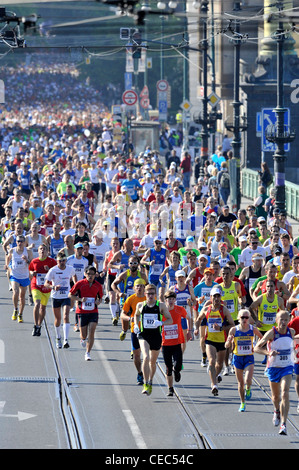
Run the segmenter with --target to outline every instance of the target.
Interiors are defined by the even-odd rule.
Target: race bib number
[[[163,265],[159,264],[155,265],[152,266],[152,271],[153,275],[160,275],[163,271]]]
[[[230,299],[226,300],[226,306],[230,313],[233,312],[234,312],[234,301],[233,299]]]
[[[82,304],[82,309],[85,310],[90,311],[95,309],[95,299],[93,298],[86,298],[84,302]]]
[[[156,328],[154,325],[155,320],[159,319],[157,314],[147,314],[145,313],[143,317],[143,325],[145,329],[154,329]]]
[[[68,297],[69,287],[67,281],[61,281],[59,290],[56,293],[56,295],[60,298],[64,298]]]
[[[208,321],[208,331],[212,333],[220,333],[220,331],[214,329],[214,325],[219,325],[220,328],[222,325],[222,319],[220,318],[209,318]]]
[[[263,323],[267,325],[271,325],[275,323],[276,313],[266,312],[264,312],[263,319]]]
[[[239,340],[237,344],[237,354],[240,355],[251,355],[252,353],[252,345],[250,340]]]
[[[36,276],[36,285],[39,286],[43,286],[45,281],[45,278],[46,274],[37,273]]]
[[[178,337],[178,325],[176,324],[172,324],[174,325],[164,325],[164,331],[165,339],[168,340],[177,339]]]

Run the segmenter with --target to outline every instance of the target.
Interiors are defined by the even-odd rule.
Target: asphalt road
[[[47,327],[43,327],[41,337],[32,337],[32,307],[26,306],[23,324],[11,320],[12,305],[6,279],[2,271],[0,286],[1,307],[0,366],[0,448],[5,449],[65,449],[70,448],[119,450],[164,449],[192,453],[204,448],[221,449],[236,449],[245,447],[249,449],[299,449],[299,416],[297,412],[297,398],[292,384],[288,436],[280,436],[272,424],[272,406],[267,379],[263,375],[261,356],[257,357],[252,396],[245,413],[238,413],[239,403],[235,375],[224,377],[217,397],[211,396],[209,379],[206,369],[200,367],[201,356],[198,339],[187,344],[181,382],[175,385],[176,396],[168,398],[162,356],[159,357],[152,395],[148,396],[141,395],[141,387],[136,384],[136,371],[130,356],[129,334],[123,343],[119,340],[120,326],[112,326],[108,305],[100,306],[100,318],[91,362],[84,361],[84,350],[80,347],[79,334],[71,330],[69,350],[55,350],[54,343],[53,317],[50,306],[47,312]]]
[[[224,377],[219,387],[219,397],[211,396],[210,381],[206,369],[200,367],[201,357],[198,338],[188,343],[184,358],[184,368],[181,381],[175,385],[175,397],[168,397],[162,354],[158,359],[158,365],[151,397],[141,394],[142,387],[136,384],[136,371],[131,357],[130,334],[122,343],[119,339],[120,326],[112,326],[109,305],[100,305],[100,317],[90,362],[84,361],[84,350],[80,347],[79,334],[70,329],[70,349],[55,350],[53,318],[50,302],[47,309],[46,321],[40,337],[32,337],[33,318],[31,306],[26,305],[23,324],[11,320],[12,308],[11,294],[4,271],[0,270],[0,449],[105,449],[108,453],[117,450],[118,454],[167,449],[172,453],[182,452],[187,455],[200,455],[202,449],[299,449],[299,416],[297,412],[297,397],[292,382],[290,409],[287,436],[280,436],[272,423],[273,409],[268,381],[263,374],[262,357],[257,355],[253,387],[253,395],[244,413],[238,413],[239,403],[235,374]],[[0,267],[5,263],[2,250],[0,256]],[[74,312],[70,322],[74,325]]]

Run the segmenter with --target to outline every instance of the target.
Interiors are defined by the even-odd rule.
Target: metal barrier
[[[258,183],[259,177],[258,173],[259,172],[245,168],[241,170],[241,191],[243,196],[251,199],[255,199],[258,194]],[[286,207],[287,215],[295,220],[299,220],[299,185],[286,181],[285,186]],[[273,185],[268,188],[270,189]]]

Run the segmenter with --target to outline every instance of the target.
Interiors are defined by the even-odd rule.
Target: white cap
[[[186,275],[185,271],[181,270],[179,270],[175,272],[175,277],[183,276],[186,277]]]
[[[216,294],[222,295],[223,293],[221,288],[217,286],[214,286],[211,290],[210,292],[210,296],[212,296]]]

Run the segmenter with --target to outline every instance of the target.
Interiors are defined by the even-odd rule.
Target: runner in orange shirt
[[[122,330],[120,334],[120,340],[122,341],[126,338],[126,333],[129,328],[130,320],[131,322],[131,350],[133,354],[133,361],[135,366],[137,370],[137,384],[142,386],[144,382],[143,378],[141,358],[141,351],[139,341],[136,333],[134,333],[134,316],[137,304],[146,300],[144,292],[146,281],[141,278],[137,278],[134,283],[134,289],[135,293],[127,298],[123,306],[120,317],[122,325]]]
[[[165,293],[165,302],[173,321],[173,323],[169,325],[164,325],[162,329],[162,351],[164,360],[166,367],[166,377],[168,388],[168,392],[167,396],[173,396],[174,392],[173,385],[173,370],[176,383],[180,381],[181,377],[180,371],[182,370],[183,355],[181,345],[185,340],[181,322],[181,318],[187,318],[187,312],[184,307],[176,305],[176,292],[169,290]]]

